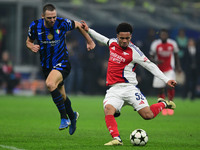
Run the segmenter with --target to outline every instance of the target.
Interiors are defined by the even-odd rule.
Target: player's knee
[[[56,84],[50,81],[46,81],[46,85],[49,91],[52,91],[56,89]]]
[[[143,116],[142,114],[142,117],[144,120],[149,120],[153,118],[154,117],[153,113],[149,112],[147,114],[146,112]]]
[[[112,105],[108,104],[109,105],[106,105],[104,109],[105,115],[114,115],[114,114],[116,110]]]

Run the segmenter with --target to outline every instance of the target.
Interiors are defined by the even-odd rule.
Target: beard
[[[124,51],[127,47],[128,46],[124,47],[122,45],[122,49],[124,49]]]
[[[167,39],[162,40],[162,43],[166,43],[167,41]]]
[[[48,28],[52,28],[54,26],[55,22],[52,22],[45,20],[45,24],[46,24]]]

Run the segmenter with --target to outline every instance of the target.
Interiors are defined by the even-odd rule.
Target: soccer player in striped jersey
[[[157,39],[153,41],[150,47],[150,60],[157,64],[157,65],[159,68],[168,78],[176,80],[175,79],[176,77],[174,68],[175,69],[176,68],[178,72],[181,72],[181,69],[178,54],[179,51],[178,46],[175,40],[168,38],[168,32],[166,29],[162,29],[160,32],[160,39]],[[165,99],[165,89],[167,92],[168,100],[173,101],[173,99],[175,95],[175,89],[166,86],[165,82],[164,82],[155,76],[154,75],[153,83],[153,87],[157,89],[158,93],[158,97]],[[163,115],[172,115],[174,114],[174,110],[170,109],[163,109],[162,112]]]
[[[136,74],[134,71],[137,64],[141,65],[149,71],[154,75],[158,77],[162,80],[168,85],[173,88],[176,84],[176,80],[171,80],[164,75],[157,66],[153,63],[144,55],[140,49],[131,42],[132,32],[132,26],[127,23],[123,23],[119,24],[116,30],[117,32],[117,38],[108,39],[108,38],[98,33],[92,29],[88,28],[87,24],[82,20],[82,27],[95,39],[109,47],[110,55],[108,63],[106,85],[111,87],[107,91],[103,103],[104,107],[105,119],[106,125],[113,139],[109,142],[103,145],[123,145],[120,135],[118,130],[117,123],[114,117],[120,116],[120,111],[122,107],[126,105],[130,105],[138,112],[140,116],[146,120],[153,119],[159,114],[161,110],[165,108],[169,108],[173,109],[177,106],[172,101],[168,101],[163,99],[162,98],[158,99],[158,103],[154,104],[149,107],[148,101],[136,86],[138,82],[136,78]]]
[[[71,101],[66,95],[63,81],[67,77],[70,72],[71,66],[68,58],[68,54],[67,47],[65,43],[66,36],[66,32],[71,30],[78,29],[82,35],[83,35],[87,42],[87,49],[90,50],[94,49],[95,44],[88,34],[88,33],[84,31],[81,27],[81,23],[79,22],[68,19],[64,19],[56,16],[57,14],[55,6],[51,4],[46,4],[43,8],[42,18],[31,23],[29,28],[28,35],[26,42],[26,46],[34,53],[40,52],[40,57],[42,69],[45,77],[46,86],[51,94],[52,98],[58,109],[60,114],[61,119],[61,123],[59,127],[59,130],[67,129],[69,125],[69,132],[71,136],[76,130],[76,122],[79,116],[78,112],[74,112],[71,106]],[[37,44],[34,42],[37,41]]]

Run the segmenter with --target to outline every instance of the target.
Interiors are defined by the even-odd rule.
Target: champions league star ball
[[[143,146],[147,144],[148,140],[148,136],[146,132],[147,131],[145,131],[142,129],[138,129],[134,130],[130,135],[130,139],[132,145],[133,144],[135,146]]]

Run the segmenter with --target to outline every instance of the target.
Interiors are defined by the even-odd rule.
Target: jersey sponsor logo
[[[163,57],[169,57],[172,53],[172,51],[170,49],[166,50],[168,51],[164,50],[163,49],[161,46],[158,50],[158,55],[162,56]]]
[[[125,58],[121,56],[116,53],[110,52],[110,58],[111,60],[120,64],[121,62],[125,62],[126,59]]]
[[[41,43],[46,44],[51,44],[51,46],[54,46],[60,43],[60,40],[56,40],[54,41],[41,41]]]

